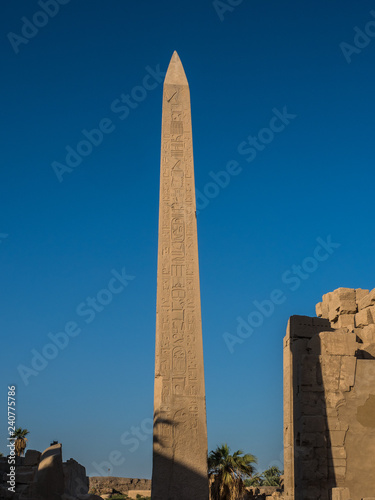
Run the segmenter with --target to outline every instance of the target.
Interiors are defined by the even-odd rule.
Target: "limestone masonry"
[[[157,303],[154,408],[154,435],[152,493],[152,500],[208,500],[206,413],[203,356],[199,275],[192,134],[189,87],[181,61],[175,51],[172,57],[164,83],[163,98],[160,186],[159,237],[157,283]]]
[[[42,453],[35,450],[27,450],[24,457],[16,457],[15,492],[9,490],[8,478],[9,470],[8,457],[0,457],[0,499],[23,500],[102,500],[98,496],[88,494],[89,486],[89,481],[87,477],[85,468],[73,459],[63,462],[62,457],[62,447],[60,443],[49,447]]]
[[[323,296],[323,301],[316,305],[317,318],[294,316],[290,318],[284,342],[284,433],[285,499],[292,500],[347,500],[375,499],[375,290],[340,288]]]
[[[109,477],[98,476],[89,478],[89,490],[90,492],[99,496],[104,497],[115,494],[121,494],[136,498],[137,494],[142,495],[146,490],[148,494],[143,496],[150,496],[151,484],[151,480],[145,479],[128,478],[107,476]]]

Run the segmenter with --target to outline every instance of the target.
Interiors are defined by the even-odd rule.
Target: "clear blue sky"
[[[340,0],[310,2],[261,0],[214,3],[210,1],[68,1],[43,16],[36,0],[20,0],[3,4],[0,22],[1,80],[0,262],[1,290],[1,452],[6,453],[6,385],[17,385],[17,425],[30,429],[29,448],[43,450],[53,439],[63,442],[64,459],[75,458],[94,476],[110,462],[112,475],[149,478],[151,473],[154,352],[160,144],[162,91],[160,72],[164,72],[175,49],[182,59],[191,88],[196,181],[199,209],[198,222],[209,450],[224,442],[258,456],[260,470],[280,461],[282,449],[282,341],[289,315],[313,315],[321,295],[340,286],[374,288],[374,137],[375,15],[373,2]],[[258,314],[254,303],[271,298],[279,303]],[[96,146],[81,141],[100,125],[105,133],[90,135]],[[236,332],[239,322],[249,319],[256,325],[250,337],[250,325]],[[62,346],[70,340],[64,349],[47,347],[53,337]],[[51,358],[48,363],[34,356],[44,351]],[[84,156],[68,155],[66,148],[78,149]],[[327,253],[317,239],[330,246]],[[67,328],[71,336],[56,334]],[[371,38],[354,29],[368,30]]]

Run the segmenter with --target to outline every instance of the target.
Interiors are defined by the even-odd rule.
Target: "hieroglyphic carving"
[[[163,104],[160,186],[159,237],[156,341],[155,417],[157,415],[154,431],[154,475],[157,467],[157,457],[162,455],[173,461],[177,460],[191,469],[206,471],[207,444],[206,425],[200,302],[194,177],[189,88],[179,59],[173,56],[164,85]],[[207,500],[208,490],[202,494],[193,490],[188,499]],[[170,493],[161,486],[157,498],[169,498]],[[177,75],[178,83],[172,82],[170,75]],[[179,496],[177,500],[186,500]]]
[[[173,390],[173,394],[175,395],[182,396],[184,392],[186,382],[186,378],[184,377],[173,377],[172,382]]]
[[[187,363],[186,356],[186,350],[181,347],[175,347],[173,350],[173,360],[172,373],[176,375],[184,375],[186,372],[186,367]]]

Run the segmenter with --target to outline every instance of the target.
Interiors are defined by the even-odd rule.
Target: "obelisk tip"
[[[188,83],[184,69],[177,51],[174,51],[171,59],[169,64],[165,79],[164,84],[179,85],[188,85]]]

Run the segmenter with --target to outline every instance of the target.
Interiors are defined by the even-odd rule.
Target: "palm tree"
[[[27,429],[17,428],[11,437],[16,439],[15,440],[15,451],[17,456],[22,456],[27,445],[26,441],[28,441],[26,437],[25,436],[30,433]]]
[[[244,482],[245,486],[249,486],[256,487],[262,486],[264,480],[263,475],[262,473],[256,473],[252,475],[250,479],[246,479]]]
[[[263,472],[264,479],[262,483],[262,485],[267,486],[280,486],[280,476],[281,476],[283,472],[276,466],[271,466],[270,468]]]
[[[251,476],[254,472],[253,464],[257,463],[256,457],[251,454],[244,454],[240,449],[231,455],[230,450],[227,444],[223,444],[214,451],[211,451],[208,457],[208,471],[210,476],[214,478],[214,491],[213,493],[217,500],[233,500],[240,496],[244,490],[244,479]]]

